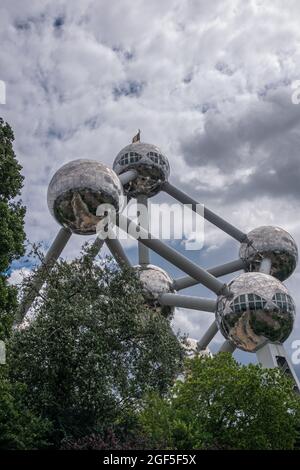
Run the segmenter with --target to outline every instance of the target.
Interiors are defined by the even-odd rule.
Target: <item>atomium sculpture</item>
[[[171,247],[149,233],[147,220],[137,225],[122,214],[124,206],[124,193],[129,199],[136,198],[138,203],[147,207],[148,199],[163,191],[183,204],[188,204],[194,212],[198,211],[199,203],[168,182],[170,171],[168,159],[157,146],[140,142],[138,133],[131,144],[121,150],[114,161],[113,170],[98,161],[81,159],[66,164],[57,171],[50,182],[48,192],[48,204],[50,212],[62,227],[45,257],[44,264],[49,268],[59,257],[73,234],[86,235],[95,234],[97,224],[101,218],[97,214],[97,206],[108,202],[118,213],[117,225],[134,226],[140,234],[138,240],[139,265],[134,267],[142,283],[145,301],[149,306],[170,319],[175,307],[211,312],[215,317],[210,326],[199,341],[189,338],[189,347],[193,353],[209,354],[208,346],[219,330],[226,339],[219,351],[233,352],[236,348],[256,354],[259,361],[264,367],[281,367],[294,378],[296,388],[300,389],[299,381],[282,344],[292,332],[295,314],[295,305],[286,287],[281,283],[294,272],[298,258],[298,251],[295,242],[289,233],[278,227],[266,226],[258,227],[247,234],[232,225],[206,207],[200,215],[240,243],[239,258],[222,265],[205,269],[191,261]],[[150,250],[154,251],[186,274],[181,278],[173,279],[162,269],[150,263]],[[119,240],[110,236],[105,242],[121,267],[131,264]],[[179,294],[180,290],[201,283],[217,295],[216,300]],[[31,294],[23,299],[18,321],[21,322],[33,301],[35,294]],[[218,278],[238,271],[243,271],[227,285]],[[105,241],[98,237],[94,243],[92,253],[96,255]],[[37,275],[33,290],[36,294],[41,287],[41,281]]]

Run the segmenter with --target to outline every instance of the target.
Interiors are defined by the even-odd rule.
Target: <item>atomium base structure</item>
[[[284,348],[283,344],[292,332],[295,315],[295,304],[283,282],[294,272],[298,259],[297,246],[291,235],[279,227],[261,226],[246,234],[205,207],[201,216],[240,243],[239,259],[206,270],[185,257],[167,244],[156,238],[148,230],[148,224],[145,220],[134,228],[139,231],[138,244],[139,265],[134,267],[143,286],[145,301],[149,306],[168,318],[172,316],[175,307],[211,312],[214,318],[210,326],[197,343],[191,339],[192,349],[207,354],[209,344],[219,330],[226,339],[219,351],[232,352],[237,348],[250,353],[256,353],[258,361],[266,368],[280,367],[294,378],[295,389],[300,390],[299,381]],[[48,190],[48,204],[50,212],[62,227],[58,233],[43,262],[49,270],[60,255],[73,234],[86,235],[96,234],[97,225],[101,220],[96,209],[102,204],[109,204],[118,212],[117,225],[134,226],[134,222],[123,215],[125,195],[130,201],[134,197],[140,205],[148,206],[148,199],[163,191],[183,204],[188,204],[194,212],[198,212],[199,204],[169,182],[170,168],[168,160],[158,147],[140,141],[135,138],[133,143],[122,149],[116,157],[112,169],[97,161],[85,159],[71,161],[57,171],[50,182]],[[131,265],[129,260],[119,240],[115,238],[102,239],[97,237],[91,250],[96,257],[104,242],[121,267]],[[173,279],[162,269],[149,263],[151,249],[185,273],[181,278]],[[17,322],[22,321],[43,283],[43,279],[37,276],[33,283],[33,290],[23,300]],[[216,294],[216,300],[194,296],[182,295],[179,291],[200,283]],[[244,271],[227,284],[218,278],[238,271]]]

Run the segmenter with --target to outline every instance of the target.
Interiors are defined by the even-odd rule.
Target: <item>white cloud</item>
[[[27,268],[20,268],[22,269],[17,269],[13,270],[8,280],[9,284],[14,285],[16,285],[21,284],[24,279],[25,278],[31,274],[31,270]]]

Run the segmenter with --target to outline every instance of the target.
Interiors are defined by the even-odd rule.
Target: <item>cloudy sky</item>
[[[138,128],[142,129],[142,140],[159,145],[170,160],[172,182],[245,231],[264,224],[275,224],[287,229],[300,243],[299,196],[300,105],[292,103],[292,83],[300,78],[300,3],[296,1],[227,0],[210,2],[201,0],[134,0],[72,0],[2,0],[0,4],[0,79],[7,83],[7,103],[0,106],[0,113],[12,126],[15,132],[15,149],[26,179],[22,197],[27,207],[26,228],[29,239],[49,246],[58,229],[47,208],[46,197],[47,186],[52,175],[63,164],[78,157],[96,159],[110,165],[121,148],[129,143]],[[206,267],[237,259],[238,243],[206,223],[205,228],[205,245],[201,251],[185,253],[191,258]],[[179,310],[175,317],[174,326],[198,339],[212,320],[211,314]],[[296,302],[300,307],[300,270],[287,283]],[[76,254],[85,238],[74,236],[64,254],[70,258]],[[181,274],[154,255],[152,261],[164,267],[175,277]],[[294,332],[286,344],[289,351],[292,340],[300,338],[300,321],[298,316]],[[211,295],[205,289],[197,287],[187,291],[195,295]],[[237,352],[236,356],[243,361],[254,361],[256,356]],[[136,261],[135,245],[131,244],[127,250],[132,262]],[[219,335],[211,346],[215,351],[223,340]],[[21,265],[16,265],[13,275],[16,280]]]

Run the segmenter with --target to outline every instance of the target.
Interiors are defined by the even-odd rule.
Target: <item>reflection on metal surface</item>
[[[127,195],[131,197],[135,197],[140,194],[146,195],[149,197],[153,196],[159,192],[163,183],[169,179],[170,169],[168,159],[164,156],[159,148],[151,144],[136,142],[127,146],[120,151],[115,160],[113,166],[114,171],[118,174],[122,174],[130,169],[135,169],[138,173],[138,177],[124,186],[124,190]]]
[[[115,172],[103,164],[96,161],[80,159],[68,163],[59,169],[54,175],[49,185],[47,198],[49,210],[54,217],[61,225],[69,228],[75,233],[83,235],[87,235],[96,233],[96,226],[100,219],[96,214],[97,207],[101,204],[108,203],[114,206],[117,210],[121,209],[123,202],[123,193],[122,186]]]
[[[173,286],[173,281],[169,275],[162,269],[156,266],[148,264],[150,265],[135,266],[139,278],[142,284],[145,298],[149,306],[159,312],[168,317],[172,315],[174,311],[174,307],[170,306],[162,305],[158,302],[158,299],[161,294],[168,293],[175,293],[175,290]]]
[[[249,271],[258,271],[263,258],[269,258],[272,264],[270,274],[283,281],[291,275],[297,265],[298,255],[297,245],[291,235],[287,232],[279,227],[267,226],[261,226],[248,233],[248,242],[241,244],[240,253],[240,258],[248,262],[249,262]]]
[[[216,320],[221,331],[224,337],[230,340],[240,349],[250,352],[254,352],[260,347],[268,341],[275,343],[277,342],[281,343],[285,341],[291,333],[293,326],[295,314],[295,305],[286,288],[280,281],[269,275],[261,273],[243,273],[233,280],[229,285],[232,295],[231,297],[219,296],[217,302]]]

